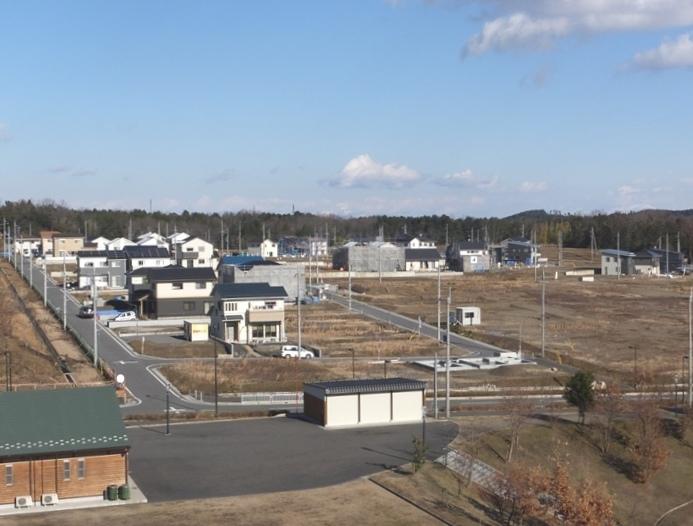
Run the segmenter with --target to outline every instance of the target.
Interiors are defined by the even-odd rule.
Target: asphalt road
[[[203,498],[304,489],[337,484],[407,463],[411,460],[413,436],[421,437],[422,428],[420,424],[328,430],[302,420],[279,418],[171,426],[171,435],[165,436],[163,426],[127,429],[131,442],[130,465],[134,479],[150,501]],[[428,422],[426,432],[429,458],[434,459],[457,434],[457,426],[450,422]]]

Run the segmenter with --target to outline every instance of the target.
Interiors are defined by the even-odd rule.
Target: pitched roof
[[[438,249],[430,248],[417,248],[419,249],[405,248],[405,261],[436,261],[442,258],[437,250]]]
[[[0,420],[3,424],[0,428],[0,458],[79,451],[128,448],[129,444],[113,387],[101,387],[66,389],[5,392],[0,393]]]
[[[226,255],[222,257],[221,262],[222,265],[237,265],[235,266],[243,265],[256,264],[265,260],[261,256],[240,255]]]
[[[361,394],[359,393],[377,393],[397,391],[413,391],[424,390],[426,387],[426,382],[404,378],[388,378],[386,379],[369,379],[341,380],[311,383],[303,384],[325,391],[325,395]]]
[[[216,277],[211,267],[186,267],[170,265],[165,267],[141,267],[129,273],[130,276],[147,276],[150,283],[174,281],[214,281]]]
[[[119,250],[85,250],[77,252],[77,256],[82,258],[93,257],[105,257],[108,259],[127,259],[127,255],[125,251]]]
[[[609,249],[605,249],[600,251],[602,255],[615,256],[627,257],[631,257],[635,256],[635,253],[630,251],[624,250]]]
[[[284,298],[289,296],[283,286],[271,286],[267,283],[222,283],[216,285],[213,290],[213,295],[217,295],[222,298],[241,298],[245,299],[252,298]]]
[[[170,254],[167,248],[152,246],[132,245],[123,247],[123,249],[129,258],[170,258]]]

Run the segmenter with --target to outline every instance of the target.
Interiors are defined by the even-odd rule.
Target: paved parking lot
[[[171,436],[164,435],[164,427],[136,428],[127,429],[131,441],[130,468],[137,483],[150,501],[159,501],[226,496],[303,489],[336,484],[409,462],[412,450],[412,437],[421,435],[421,425],[405,425],[328,430],[302,420],[281,418],[180,425],[171,426]],[[427,440],[430,458],[435,457],[457,434],[457,425],[447,422],[428,422],[427,427]]]

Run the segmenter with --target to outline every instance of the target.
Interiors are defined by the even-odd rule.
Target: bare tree
[[[512,461],[514,453],[519,447],[521,430],[529,419],[534,411],[534,406],[528,398],[520,397],[508,397],[505,402],[505,406],[508,411],[508,417],[510,429],[510,438],[508,451],[506,457],[506,462],[509,463]]]
[[[598,430],[598,445],[602,455],[608,455],[612,442],[616,420],[619,414],[623,412],[624,408],[624,400],[623,395],[617,384],[608,384],[605,389],[598,391],[594,407],[594,413]]]
[[[636,425],[630,446],[631,458],[634,466],[633,479],[637,482],[647,482],[658,471],[666,466],[670,452],[664,441],[664,432],[662,423],[658,413],[658,407],[656,403],[650,400],[642,400],[635,404]]]

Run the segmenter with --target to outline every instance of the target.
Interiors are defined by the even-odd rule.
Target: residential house
[[[248,254],[254,256],[259,256],[263,258],[274,258],[278,257],[278,244],[270,239],[265,239],[258,245],[248,247]]]
[[[495,263],[505,266],[534,265],[539,254],[538,248],[530,239],[523,237],[506,238],[498,244],[490,247],[491,251],[491,256]]]
[[[126,254],[128,258],[128,271],[136,270],[143,267],[150,268],[158,268],[170,266],[172,261],[168,249],[160,247],[132,245],[133,246],[125,246],[123,250]]]
[[[68,389],[30,390],[0,393],[0,496],[0,505],[12,505],[30,508],[48,502],[52,504],[88,497],[100,497],[109,485],[128,485],[128,455],[130,444],[122,420],[115,391],[111,386]]]
[[[198,237],[194,237],[178,243],[175,246],[174,257],[177,265],[185,267],[216,267],[216,262],[214,256],[214,246],[210,243]]]
[[[685,269],[687,261],[683,253],[678,251],[653,248],[646,251],[653,256],[659,257],[659,262],[660,266],[659,271],[660,274],[668,274],[675,271],[682,271]]]
[[[148,246],[164,248],[169,248],[169,244],[165,237],[157,233],[150,232],[140,236],[138,236],[137,246]]]
[[[214,336],[228,342],[258,343],[263,342],[280,342],[285,340],[284,304],[287,294],[283,287],[271,286],[267,283],[220,283],[214,287],[213,293],[214,305],[211,312],[211,331]]]
[[[129,239],[123,237],[119,237],[109,242],[106,246],[106,250],[123,250],[127,246],[134,246],[137,244]]]
[[[284,236],[278,240],[278,253],[280,257],[303,257],[307,255],[309,250],[309,244],[307,239],[294,236]]]
[[[53,255],[53,236],[60,233],[59,231],[47,230],[41,230],[39,234],[41,241],[41,255]]]
[[[128,273],[127,278],[129,301],[132,305],[137,305],[140,316],[155,319],[174,317],[205,316],[210,313],[212,305],[211,295],[216,278],[213,269],[209,267],[186,268],[178,266],[169,266],[164,268],[141,267]]]
[[[79,251],[77,254],[78,274],[79,288],[86,288],[91,286],[96,283],[97,288],[124,288],[126,284],[127,256],[124,251],[95,250],[93,251]]]
[[[422,235],[418,237],[414,237],[409,240],[406,245],[408,249],[413,249],[436,248],[435,242],[432,240],[423,237]]]
[[[79,235],[74,235],[54,234],[52,241],[52,255],[58,257],[65,255],[66,256],[75,256],[78,252],[84,248],[84,237]]]
[[[166,238],[170,245],[172,247],[177,244],[185,241],[191,237],[190,235],[184,232],[175,232]]]
[[[463,241],[453,243],[447,248],[446,255],[446,261],[449,270],[460,272],[484,272],[490,270],[490,256],[488,247],[484,242],[478,241]]]
[[[334,270],[351,270],[355,272],[391,272],[404,270],[406,266],[404,247],[397,246],[388,242],[377,241],[373,242],[350,242],[335,250],[332,257],[332,262]]]
[[[437,271],[441,262],[441,258],[440,254],[436,248],[405,248],[405,267],[407,271]]]
[[[623,250],[606,249],[601,251],[601,272],[603,276],[610,276],[640,274],[655,276],[660,274],[661,264],[661,255],[655,251],[651,250],[646,250],[636,253],[631,251]]]
[[[271,286],[284,288],[289,298],[295,301],[297,297],[304,298],[306,293],[305,278],[305,267],[298,265],[282,265],[274,261],[265,260],[256,256],[224,256],[219,266],[219,283],[267,283]]]
[[[109,250],[108,246],[112,241],[102,236],[92,239],[90,243],[94,248],[96,250],[104,251],[105,250]]]

